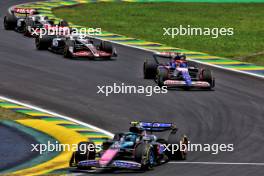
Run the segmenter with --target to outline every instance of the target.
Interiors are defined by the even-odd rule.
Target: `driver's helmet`
[[[185,68],[188,67],[186,60],[186,55],[184,54],[177,53],[173,55],[172,54],[172,59],[171,59],[169,64],[173,70],[174,69],[177,67],[181,67]]]
[[[184,54],[183,53],[180,57],[180,59],[186,61],[186,55]]]
[[[173,52],[171,56],[173,60],[180,60],[181,58],[181,54],[178,52],[174,53]]]
[[[91,43],[89,38],[86,36],[84,36],[80,35],[80,37],[79,35],[77,39],[82,42],[86,44],[90,44]]]
[[[188,65],[186,59],[186,55],[184,54],[182,54],[180,59],[179,66],[179,67],[183,67],[184,68],[188,67]]]
[[[179,65],[179,67],[183,68],[187,68],[188,67],[187,62],[180,62]]]

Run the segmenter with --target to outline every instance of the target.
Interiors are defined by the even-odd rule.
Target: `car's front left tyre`
[[[141,165],[141,170],[144,171],[152,169],[154,165],[155,161],[155,155],[153,149],[150,144],[146,143],[138,143],[135,149],[135,158],[136,162],[140,163]]]
[[[5,30],[14,30],[16,26],[17,20],[15,16],[10,14],[7,14],[4,18],[4,26]]]
[[[77,164],[81,161],[90,160],[94,160],[96,156],[96,152],[95,148],[96,148],[95,144],[92,142],[80,142],[78,145],[77,151],[73,152],[72,156],[69,163],[70,167],[77,166],[79,170],[80,169],[90,169],[90,167],[83,167]],[[90,150],[90,149],[94,149],[95,150]]]

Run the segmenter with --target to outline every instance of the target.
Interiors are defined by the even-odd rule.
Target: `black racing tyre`
[[[14,30],[16,26],[17,20],[17,18],[12,14],[7,14],[4,18],[4,28],[7,30]]]
[[[47,47],[50,47],[52,43],[52,41],[54,37],[52,36],[45,35],[45,36],[40,37],[36,37],[35,40],[35,45],[38,50],[45,50],[49,48]]]
[[[89,160],[94,160],[96,156],[96,147],[94,143],[92,142],[81,142],[78,144],[78,148],[77,151],[74,152],[70,161],[70,166],[76,166],[80,169],[90,169],[88,168],[81,168],[81,166],[78,166],[78,164],[80,161]]]
[[[107,52],[108,53],[113,53],[113,48],[111,43],[110,42],[102,41],[100,45],[100,49],[103,51]]]
[[[163,87],[164,85],[164,81],[168,79],[168,71],[166,69],[162,68],[158,70],[157,78],[157,82],[159,87]]]
[[[143,65],[143,71],[144,79],[155,79],[157,72],[157,64],[153,62],[148,62],[150,61],[146,60]]]
[[[176,152],[176,150],[174,152],[174,153],[172,152],[173,148],[173,144],[175,150],[176,149],[177,149],[176,146],[180,147],[180,143],[181,144],[188,144],[188,137],[187,139],[186,135],[181,134],[178,132],[174,133],[170,133],[169,137],[168,138],[168,144],[171,144],[169,148],[171,150],[166,152],[171,160],[186,160],[187,156],[187,148],[181,148],[186,150],[182,151],[181,151],[179,147]]]
[[[141,170],[145,171],[146,170],[150,170],[154,165],[155,159],[155,155],[153,149],[149,143],[140,143],[136,145],[135,150],[135,161],[141,164]]]
[[[208,82],[210,84],[210,88],[214,88],[215,84],[215,80],[212,74],[211,70],[207,69],[203,69],[205,70],[202,70],[202,80]]]

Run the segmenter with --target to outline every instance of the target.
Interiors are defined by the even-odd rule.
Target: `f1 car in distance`
[[[116,49],[114,48],[113,47],[111,43],[106,41],[101,41],[99,45],[95,45],[93,39],[87,36],[73,35],[66,36],[60,35],[62,36],[42,36],[42,38],[38,37],[35,42],[36,46],[36,48],[40,50],[43,49],[48,49],[56,53],[63,54],[65,58],[72,58],[81,57],[93,59],[98,58],[102,58],[111,59],[111,57],[116,57],[117,55]]]
[[[165,86],[168,88],[174,88],[181,87],[186,89],[193,88],[197,88],[210,89],[214,88],[215,84],[215,79],[212,74],[211,70],[203,68],[199,68],[195,66],[189,66],[189,64],[186,60],[186,56],[179,53],[169,52],[162,52],[160,53],[156,53],[153,55],[154,61],[146,60],[144,63],[143,67],[144,79],[154,79],[160,87]],[[160,62],[161,58],[166,61]]]
[[[4,18],[4,26],[6,30],[14,30],[18,32],[22,33],[26,36],[38,36],[40,31],[40,29],[44,28],[44,29],[59,33],[60,31],[65,33],[66,34],[70,32],[70,29],[67,21],[63,20],[59,21],[59,23],[54,25],[54,21],[49,19],[48,17],[40,15],[38,15],[38,13],[35,9],[15,8],[10,8],[7,14]]]
[[[22,8],[10,7],[8,11],[4,18],[4,28],[7,30],[19,30],[21,24],[20,22],[24,20],[29,16],[37,14],[37,11],[34,9]]]
[[[86,150],[86,152],[81,152],[80,147],[78,147],[78,150],[73,153],[69,163],[71,167],[77,167],[77,169],[86,170],[92,170],[97,168],[108,169],[117,169],[138,170],[145,171],[150,169],[155,166],[162,164],[170,160],[185,160],[187,155],[187,150],[182,151],[178,150],[173,154],[169,151],[165,150],[165,145],[170,144],[187,144],[188,140],[186,136],[179,133],[178,130],[173,123],[145,122],[131,122],[131,127],[129,128],[129,132],[117,133],[113,139],[103,142],[102,146],[102,150],[98,153],[94,150]],[[152,133],[157,132],[161,132],[166,133],[166,130],[169,134],[168,139],[160,138]],[[91,142],[80,142],[79,146],[82,144],[91,145],[95,144]]]
[[[40,35],[41,29],[45,29],[45,32],[49,33],[47,32],[58,34],[62,33],[65,34],[65,35],[70,33],[70,30],[68,22],[64,20],[59,21],[58,25],[53,22],[55,21],[50,19],[46,16],[38,15],[31,15],[33,16],[29,16],[24,19],[20,19],[19,21],[19,25],[17,28],[18,32],[24,33],[25,36],[31,36],[36,37]]]

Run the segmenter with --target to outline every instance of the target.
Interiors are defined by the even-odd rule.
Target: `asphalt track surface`
[[[142,79],[142,62],[147,57],[151,57],[151,53],[136,49],[116,45],[119,56],[115,61],[92,61],[70,60],[65,59],[61,56],[45,51],[37,51],[34,46],[34,40],[23,36],[13,31],[5,31],[2,24],[3,14],[10,5],[21,3],[26,1],[5,0],[0,2],[1,19],[0,26],[0,94],[6,96],[69,116],[113,132],[127,130],[130,121],[136,120],[149,121],[175,122],[181,131],[188,135],[192,143],[227,144],[234,143],[234,152],[221,152],[215,156],[207,152],[190,152],[187,161],[196,162],[264,163],[264,140],[263,136],[264,130],[264,80],[228,71],[213,68],[216,79],[216,86],[215,91],[170,91],[166,94],[159,94],[148,97],[144,95],[111,95],[107,97],[102,94],[97,94],[97,85],[110,85],[114,83],[140,86],[156,85],[153,81]],[[158,167],[153,170],[139,175],[158,175],[217,176],[235,175],[243,176],[248,175],[253,176],[264,175],[264,166],[248,165],[221,165],[181,164],[169,163]]]
[[[7,168],[11,168],[20,164],[35,157],[38,154],[35,152],[31,152],[32,148],[30,144],[35,144],[36,142],[34,138],[33,137],[21,132],[16,129],[3,125],[0,124],[0,139],[1,143],[0,148],[0,157],[2,161],[1,160],[0,167],[0,171],[4,170]],[[19,140],[19,146],[18,144],[17,146],[18,142]]]

